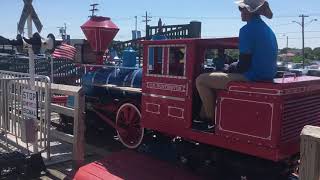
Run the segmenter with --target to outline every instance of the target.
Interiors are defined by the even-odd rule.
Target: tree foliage
[[[304,51],[306,59],[314,60],[315,57],[314,56],[312,48],[308,47],[307,47],[303,49],[305,50]]]
[[[320,60],[320,47],[317,48],[316,47],[313,51],[313,54],[315,58],[315,60]]]
[[[313,49],[309,47],[307,47],[304,49],[305,55],[305,61],[308,62],[314,60],[320,60],[320,47],[315,48]],[[294,62],[297,63],[301,63],[303,58],[301,54],[298,54],[292,58],[290,59]],[[285,48],[279,51],[280,54],[285,54],[289,52],[296,51],[296,52],[300,50],[299,49]]]
[[[297,63],[302,63],[303,59],[302,56],[295,56],[292,58],[292,62]]]

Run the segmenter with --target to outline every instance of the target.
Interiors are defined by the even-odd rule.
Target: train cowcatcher
[[[196,77],[204,72],[205,55],[208,49],[238,49],[238,38],[218,38],[216,39],[189,39],[142,41],[143,47],[143,62],[142,69],[130,68],[123,70],[116,68],[104,68],[88,74],[83,78],[83,85],[86,89],[86,104],[87,112],[93,112],[109,125],[116,129],[120,141],[125,147],[133,149],[137,148],[141,145],[144,135],[147,131],[153,131],[168,137],[177,138],[205,146],[207,151],[214,152],[215,156],[211,157],[215,162],[220,160],[225,164],[235,164],[239,163],[254,171],[270,169],[278,174],[290,172],[299,155],[299,138],[302,128],[306,125],[320,126],[320,78],[307,76],[278,78],[271,82],[231,82],[226,89],[218,92],[216,115],[214,122],[215,126],[213,131],[204,131],[194,128],[193,119],[199,115],[201,103],[195,84]]]

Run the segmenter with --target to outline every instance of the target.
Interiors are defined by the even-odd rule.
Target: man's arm
[[[237,64],[237,72],[240,73],[244,73],[248,71],[251,65],[252,57],[252,55],[250,54],[240,54],[239,58],[239,62]]]
[[[251,65],[252,59],[252,55],[254,47],[254,42],[251,31],[253,30],[250,27],[246,26],[244,26],[244,27],[240,29],[239,40],[239,52],[240,50],[239,60],[236,67],[237,71],[237,73],[244,73],[248,71]]]

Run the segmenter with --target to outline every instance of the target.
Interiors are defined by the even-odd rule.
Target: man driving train
[[[228,73],[218,72],[201,74],[196,80],[196,84],[200,97],[202,101],[205,113],[201,114],[200,117],[201,121],[207,122],[209,129],[214,127],[216,100],[216,90],[222,90],[227,88],[227,84],[232,81],[272,81],[276,74],[276,64],[278,48],[276,37],[274,33],[268,25],[262,20],[261,15],[271,19],[273,15],[268,2],[264,0],[241,0],[236,2],[238,5],[242,21],[248,23],[240,29],[239,40],[239,48],[240,52],[239,61],[231,65]]]

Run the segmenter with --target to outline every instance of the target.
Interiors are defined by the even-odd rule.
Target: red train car
[[[276,79],[272,83],[242,82],[233,82],[229,84],[228,89],[219,92],[216,113],[215,131],[211,133],[198,131],[192,128],[193,110],[196,94],[195,79],[202,71],[202,67],[206,50],[222,48],[237,49],[237,39],[232,38],[228,39],[216,39],[208,40],[204,39],[182,40],[154,41],[144,42],[144,55],[142,97],[142,127],[212,145],[274,161],[284,160],[299,152],[299,136],[304,125],[320,125],[320,77],[304,77]],[[177,50],[185,51],[185,57],[180,63],[183,69],[183,73],[177,74],[174,63],[172,53]],[[150,53],[151,49],[162,52],[161,56],[155,53]],[[152,59],[158,62],[151,64]]]
[[[193,119],[199,114],[200,100],[195,84],[195,80],[204,70],[204,64],[206,52],[213,49],[238,49],[238,38],[223,38],[221,39],[193,39],[146,41],[142,42],[144,50],[142,84],[142,88],[115,87],[107,85],[101,87],[116,89],[130,96],[122,102],[117,96],[116,106],[114,122],[98,112],[99,116],[103,118],[117,130],[120,140],[126,147],[135,148],[139,146],[142,141],[145,129],[156,131],[169,136],[180,137],[186,140],[208,145],[215,148],[236,152],[272,162],[291,162],[299,153],[299,136],[302,129],[305,125],[320,125],[320,78],[307,76],[276,79],[272,82],[233,82],[229,84],[227,89],[219,91],[218,96],[214,131],[210,132],[193,129]],[[140,95],[131,102],[130,97],[131,93]],[[96,108],[101,109],[101,106]]]

